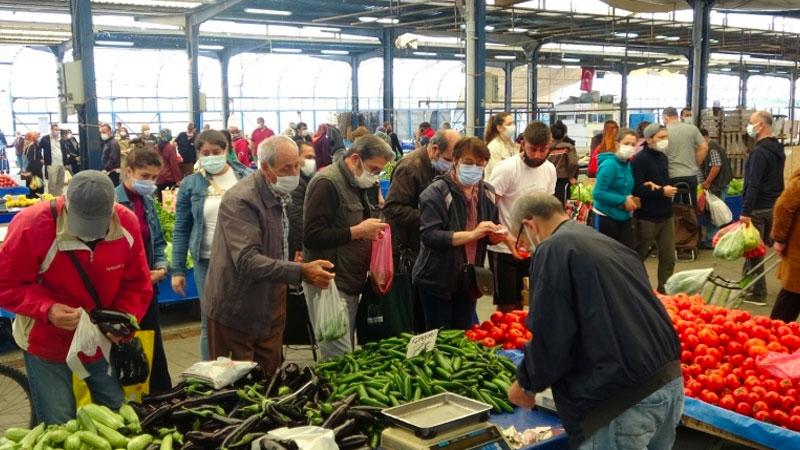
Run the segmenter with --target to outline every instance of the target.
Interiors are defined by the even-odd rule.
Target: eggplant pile
[[[310,367],[301,368],[296,364],[290,363],[268,376],[259,368],[254,369],[249,375],[227,389],[215,390],[200,382],[184,381],[167,393],[144,397],[141,404],[133,405],[141,419],[141,429],[151,432],[167,428],[176,430],[184,436],[183,450],[219,449],[250,449],[252,442],[266,436],[267,432],[278,428],[314,425],[333,430],[338,445],[342,450],[376,448],[381,430],[378,423],[380,409],[354,405],[358,396],[353,395],[333,401],[331,388],[319,378]],[[294,448],[293,444],[276,440],[261,442],[261,448],[280,450]]]

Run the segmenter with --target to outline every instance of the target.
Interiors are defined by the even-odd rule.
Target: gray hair
[[[761,122],[770,127],[772,127],[773,121],[773,116],[770,112],[766,111],[757,111],[755,114]]]
[[[390,146],[383,140],[381,138],[371,134],[368,134],[361,137],[356,140],[348,151],[346,157],[348,157],[354,154],[358,154],[363,162],[364,161],[375,158],[382,158],[393,162],[395,155]]]
[[[449,143],[447,139],[448,129],[444,129],[436,132],[430,140],[428,144],[428,149],[435,144],[439,149],[439,150],[443,152],[447,150]]]
[[[679,117],[678,112],[676,108],[672,107],[668,107],[664,109],[663,114],[664,117]]]
[[[530,193],[519,198],[513,203],[511,211],[511,230],[515,232],[520,229],[523,220],[529,220],[533,218],[548,220],[558,214],[564,214],[564,208],[560,201],[552,194],[538,193]]]
[[[258,147],[258,160],[260,164],[266,163],[271,167],[275,165],[277,161],[277,151],[278,147],[284,144],[287,145],[291,145],[299,153],[298,147],[294,140],[284,135],[275,135],[260,143]]]

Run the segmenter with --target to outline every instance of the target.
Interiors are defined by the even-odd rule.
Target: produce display
[[[172,262],[172,247],[175,218],[174,204],[170,212],[170,203],[165,200],[165,206],[158,202],[155,202],[155,206],[164,235],[165,240],[167,243],[165,250],[165,254],[167,259],[167,263],[171,266]],[[186,260],[187,269],[193,269],[193,261],[191,253],[187,253],[187,262]]]
[[[31,206],[37,204],[41,201],[49,201],[56,197],[46,193],[40,196],[40,198],[28,198],[24,195],[6,195],[3,197],[6,201],[6,208],[21,208]]]
[[[674,295],[661,297],[681,342],[681,361],[686,395],[735,412],[800,432],[800,405],[797,401],[800,390],[800,382],[785,378],[777,378],[758,366],[766,354],[788,354],[800,349],[800,324],[793,322],[789,324],[763,316],[752,316],[749,312],[705,304],[701,296]]]
[[[517,349],[522,349],[526,343],[532,339],[533,335],[527,328],[525,324],[527,318],[528,312],[523,310],[515,310],[508,313],[504,313],[499,311],[495,312],[491,315],[490,320],[485,321],[479,325],[475,325],[465,333],[467,339],[478,342],[487,347],[503,346],[501,347],[506,350]]]
[[[513,407],[507,402],[507,391],[513,381],[516,368],[511,360],[498,354],[495,348],[487,348],[466,338],[463,331],[446,330],[439,332],[434,350],[406,359],[406,351],[411,335],[407,334],[364,345],[362,349],[335,359],[321,363],[317,367],[318,375],[332,386],[332,399],[341,400],[355,394],[357,403],[380,408],[397,405],[439,393],[450,392],[465,396],[491,405],[494,412],[513,412]]]
[[[0,174],[0,188],[7,188],[18,187],[17,183],[13,178],[8,175],[4,174]]]
[[[581,183],[570,186],[570,200],[576,200],[582,203],[591,203],[593,200],[593,184],[588,184]]]
[[[711,241],[714,248],[714,257],[731,261],[743,257],[749,258],[762,257],[766,254],[766,248],[757,229],[754,225],[737,222],[720,229]]]
[[[728,189],[727,196],[739,196],[743,194],[744,190],[744,181],[743,177],[738,179],[733,179],[730,183]]]

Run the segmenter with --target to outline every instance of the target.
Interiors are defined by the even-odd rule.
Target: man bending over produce
[[[10,223],[5,241],[0,250],[0,306],[17,314],[14,325],[14,338],[23,351],[34,410],[38,421],[48,424],[64,423],[75,416],[76,407],[71,370],[67,363],[69,348],[83,311],[91,314],[97,307],[89,286],[94,290],[103,309],[130,314],[141,320],[152,298],[151,276],[136,215],[125,207],[115,203],[114,187],[109,177],[98,171],[88,170],[76,174],[70,182],[65,196],[24,209]],[[79,356],[89,376],[85,379],[94,402],[117,410],[123,402],[123,390],[117,378],[108,374],[108,364],[97,350],[90,356],[82,352]],[[83,282],[79,267],[87,274],[87,283]],[[119,342],[120,338],[108,335],[110,341]]]
[[[531,271],[530,313],[526,323],[534,337],[524,348],[524,360],[517,370],[517,381],[508,389],[509,400],[521,407],[531,408],[535,405],[534,394],[551,386],[560,419],[569,435],[573,449],[618,448],[616,443],[624,441],[630,448],[671,449],[675,438],[675,429],[683,410],[683,387],[679,357],[679,342],[663,305],[653,295],[644,267],[634,251],[589,227],[568,219],[560,202],[551,194],[536,193],[523,196],[513,204],[511,224],[535,250]]]

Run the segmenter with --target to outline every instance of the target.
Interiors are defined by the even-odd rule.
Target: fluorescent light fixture
[[[656,39],[661,40],[672,41],[676,41],[680,40],[680,37],[676,36],[657,35],[656,38]]]
[[[343,50],[321,50],[322,55],[323,54],[330,55],[349,55],[349,51]]]
[[[302,49],[288,48],[274,48],[273,47],[272,52],[281,53],[302,53]]]
[[[416,51],[412,53],[417,56],[432,57],[438,56],[437,55],[437,53],[433,52],[426,52],[420,51]]]
[[[603,59],[607,62],[620,62],[623,60],[620,58],[605,58]]]
[[[490,25],[486,25],[485,27],[485,31],[494,31],[495,29],[495,27]]]
[[[223,50],[225,47],[221,45],[199,45],[199,49],[204,50]]]
[[[581,60],[579,58],[575,58],[563,57],[561,59],[562,62],[567,63],[579,63]]]
[[[617,37],[628,38],[635,38],[639,36],[638,33],[630,33],[620,32],[616,32],[612,34]]]
[[[760,73],[760,70],[756,69],[747,69],[747,72],[754,73]]]
[[[719,43],[719,40],[715,39],[711,38],[713,39],[709,39],[709,41],[711,44],[715,44]]]
[[[498,60],[515,60],[518,58],[514,55],[497,55],[493,57]]]
[[[727,72],[731,72],[732,70],[731,68],[727,67],[723,68],[721,68],[720,71]]]
[[[452,55],[456,58],[465,58],[465,54],[459,53]]]
[[[342,31],[341,28],[331,27],[322,27],[308,26],[304,26],[303,29],[309,31],[329,32],[332,33],[339,33]]]
[[[529,30],[525,28],[513,27],[508,29],[508,31],[514,33],[524,33],[528,31]]]
[[[537,12],[536,15],[538,15],[548,17],[559,17],[563,15],[563,13],[559,12],[550,12],[544,11],[546,12]],[[612,20],[610,17],[608,20]]]
[[[362,17],[358,17],[358,19],[360,22],[367,23],[377,22],[379,18],[367,16],[360,16]]]
[[[779,74],[785,75],[789,73],[785,71],[777,71],[774,73]]]
[[[547,67],[551,69],[564,69],[564,66],[556,65],[551,65]]]
[[[111,41],[99,40],[94,42],[96,45],[109,46],[128,47],[132,47],[135,45],[134,42],[126,41]]]
[[[399,23],[399,19],[393,18],[381,18],[376,20],[377,23],[386,24],[397,24]]]
[[[285,16],[291,16],[292,12],[288,11],[278,10],[265,9],[253,8],[245,8],[244,11],[245,13],[254,14],[268,15]]]

